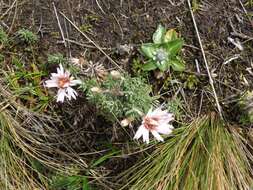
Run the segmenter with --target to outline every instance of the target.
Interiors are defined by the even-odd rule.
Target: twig
[[[225,60],[223,64],[225,65],[233,61],[234,60],[238,59],[240,56],[240,54],[235,54],[235,55],[226,60]]]
[[[107,14],[105,12],[100,5],[97,0],[95,0],[99,8],[102,12],[103,14]]]
[[[172,0],[168,0],[171,5],[174,6],[179,6],[184,3],[184,0],[182,0],[178,3],[172,2]]]
[[[17,11],[18,13],[17,9],[18,3],[16,3],[15,6],[14,13],[10,27],[8,30],[8,36],[11,32],[13,27],[17,16]],[[1,19],[0,18],[0,20],[1,20]]]
[[[11,12],[11,10],[15,5],[17,1],[18,0],[13,1],[13,2],[9,8],[0,16],[0,20],[1,20],[7,15],[10,10]]]
[[[54,10],[55,15],[57,20],[58,25],[61,35],[63,42],[65,47],[67,47],[64,35],[60,22],[57,11],[56,7],[54,3],[55,2],[52,2]]]
[[[231,43],[237,48],[241,51],[245,50],[244,49],[242,45],[239,40],[234,40],[233,38],[229,37],[227,38],[230,43]]]
[[[42,23],[43,25],[42,13],[40,16],[40,23],[39,28],[37,33],[40,33],[41,37],[43,38]]]
[[[1,20],[0,26],[2,26],[9,30],[9,26],[5,23],[2,21]]]
[[[197,59],[195,59],[196,69],[197,69],[197,73],[201,73],[200,72],[199,64]]]
[[[121,38],[123,41],[124,35],[124,33],[122,28],[116,16],[112,13],[112,14],[118,25],[121,32]]]
[[[60,13],[73,27],[79,32],[91,43],[101,52],[106,56],[108,60],[110,60],[119,70],[123,71],[123,69],[113,60],[112,59],[112,58],[103,51],[103,49],[92,40],[84,33],[67,17],[66,16],[64,13],[60,12]]]
[[[203,95],[204,91],[202,90],[201,92],[201,96],[200,101],[199,110],[197,115],[199,118],[199,116],[201,112],[203,101]]]
[[[97,48],[95,46],[82,43],[76,41],[66,38],[65,37],[65,41],[66,41],[73,44],[83,47],[90,48]],[[105,48],[101,47],[102,50],[114,50],[117,48]]]
[[[69,38],[68,27],[67,26],[66,19],[64,19],[64,26],[66,34],[66,37]],[[68,49],[68,53],[69,55],[67,56],[72,57],[70,44],[71,43],[67,42],[66,43]],[[66,42],[66,39],[65,40]]]
[[[205,51],[204,51],[201,39],[199,33],[195,18],[192,10],[190,0],[187,0],[190,11],[194,26],[199,43],[202,54],[204,61],[207,72],[209,78],[209,82],[211,86],[214,96],[216,103],[216,104],[220,117],[223,119],[222,111],[217,95],[214,85],[213,79],[210,72],[207,60],[205,55]]]
[[[248,40],[252,40],[253,38],[242,33],[238,32],[237,31],[234,26],[231,19],[229,17],[228,21],[229,19],[229,23],[233,31],[232,33],[231,31],[231,35],[236,36],[240,38]]]

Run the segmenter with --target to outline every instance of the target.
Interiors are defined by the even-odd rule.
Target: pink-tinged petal
[[[57,102],[64,102],[64,99],[66,95],[66,91],[63,89],[59,89],[57,95]]]
[[[173,132],[171,131],[175,128],[171,125],[169,124],[161,124],[163,125],[159,125],[156,129],[157,132],[163,134],[167,134],[167,135],[171,133]]]
[[[64,69],[62,65],[61,63],[57,69],[57,73],[61,75],[64,75]]]
[[[143,130],[143,141],[147,143],[148,145],[149,143],[149,131],[147,130]]]
[[[57,73],[51,73],[51,78],[59,78],[61,75]]]
[[[66,89],[67,93],[68,96],[67,96],[70,101],[72,99],[70,98],[76,99],[77,93],[75,90],[69,87]]]
[[[61,69],[58,67],[57,69],[57,73],[60,77],[62,74]]]
[[[48,80],[46,81],[45,82],[45,86],[49,88],[54,87],[58,87],[58,85],[57,81],[53,80]]]
[[[168,115],[167,111],[163,111],[160,109],[156,110],[153,112],[154,117],[155,116],[160,117],[162,118],[167,116]]]
[[[169,122],[174,120],[174,115],[170,113],[166,113],[160,117],[160,121],[158,122],[163,123],[169,123]]]
[[[151,131],[151,132],[155,138],[159,141],[164,141],[164,139],[160,136],[158,132],[154,130]]]
[[[70,72],[69,71],[65,71],[64,76],[66,77],[70,77]]]
[[[139,139],[143,134],[145,130],[147,130],[142,124],[138,129],[134,137],[134,139]]]
[[[167,123],[173,120],[174,120],[174,115],[170,113],[166,112],[168,111],[163,111],[161,106],[157,108],[153,111],[151,111],[149,110],[148,114],[145,116],[152,118],[156,118],[155,120],[159,122],[159,124]]]
[[[78,84],[81,84],[83,82],[80,80],[71,80],[70,82],[70,86],[74,86]]]
[[[161,108],[161,106],[157,108],[149,114],[151,115],[149,116],[158,116],[162,114],[163,114],[163,112]]]

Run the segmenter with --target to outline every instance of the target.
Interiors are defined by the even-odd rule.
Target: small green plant
[[[17,33],[18,36],[21,41],[30,45],[35,44],[38,40],[37,36],[32,32],[30,30],[24,29],[20,29]]]
[[[52,54],[48,56],[48,62],[50,65],[54,65],[65,64],[67,61],[65,57],[60,53],[54,53],[56,54]]]
[[[195,76],[197,75],[189,75],[187,78],[187,79],[184,84],[185,86],[186,87],[191,90],[193,89],[198,85],[199,81],[197,77]]]
[[[200,9],[200,1],[198,0],[193,0],[192,3],[192,8],[193,12],[195,12]]]
[[[253,0],[247,0],[245,4],[245,6],[249,7],[253,7]]]
[[[178,121],[179,120],[182,118],[183,114],[183,110],[184,110],[182,102],[183,101],[179,98],[176,97],[172,99],[173,100],[168,101],[167,106],[166,106],[168,111],[172,113],[174,113],[174,114]]]
[[[8,41],[8,36],[2,28],[0,28],[0,47],[2,45],[6,45]]]
[[[86,91],[87,99],[99,109],[101,114],[107,119],[114,122],[121,118],[125,118],[129,117],[135,119],[141,116],[141,113],[145,113],[149,110],[152,105],[154,98],[150,96],[151,90],[151,86],[145,83],[144,79],[140,77],[131,77],[126,74],[119,74],[117,77],[110,74],[105,80],[100,83],[94,79],[84,81],[83,90]]]
[[[25,65],[20,58],[13,56],[12,57],[12,62],[13,69],[10,71],[3,72],[9,84],[9,88],[11,89],[14,94],[18,96],[20,100],[26,104],[26,106],[34,110],[41,111],[45,110],[48,106],[50,101],[50,99],[41,84],[41,78],[45,76],[45,72],[39,70],[39,68],[33,63],[30,64],[30,66]]]
[[[87,177],[85,176],[74,175],[72,176],[71,176],[58,175],[54,176],[52,181],[51,188],[55,189],[56,190],[60,190],[64,189],[69,190],[89,190],[90,188],[89,186]]]
[[[241,111],[240,118],[240,122],[244,124],[252,124],[253,122],[253,104],[252,106],[253,98],[253,91],[248,91],[246,92],[241,96],[239,101],[238,104]]]
[[[85,24],[80,26],[80,30],[83,32],[87,32],[92,30],[93,26],[90,24]]]
[[[0,54],[0,64],[4,61],[4,57],[5,58],[3,54]]]
[[[148,75],[148,72],[147,71],[143,71],[142,66],[143,68],[143,65],[140,60],[139,58],[135,58],[134,60],[133,58],[133,63],[131,65],[131,69],[135,77],[136,76],[143,76],[145,79]]]
[[[166,32],[166,28],[161,25],[159,25],[157,29],[153,35],[153,43],[146,43],[141,46],[141,52],[149,59],[147,63],[143,65],[143,70],[150,71],[150,70],[154,70],[158,68],[159,70],[164,71],[168,70],[170,67],[175,71],[183,71],[185,68],[184,62],[180,56],[179,57],[179,52],[181,51],[183,44],[183,39],[179,37],[178,36],[177,32],[175,30],[171,29]]]

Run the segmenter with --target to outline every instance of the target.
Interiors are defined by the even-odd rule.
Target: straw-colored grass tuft
[[[227,125],[218,117],[213,113],[195,120],[194,122],[187,126],[179,128],[174,131],[174,136],[166,140],[166,142],[160,145],[154,153],[144,160],[138,163],[126,173],[124,174],[125,180],[129,182],[121,189],[144,190],[190,190],[231,190],[235,189],[246,190],[252,187],[253,182],[251,165],[253,160],[252,151],[245,138],[238,128]]]

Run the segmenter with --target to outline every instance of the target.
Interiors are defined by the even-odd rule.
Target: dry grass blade
[[[28,163],[31,158],[26,154],[23,154],[20,149],[19,145],[16,145],[15,140],[10,131],[13,124],[12,117],[8,112],[2,111],[0,114],[0,128],[1,128],[0,132],[1,136],[0,141],[0,182],[1,180],[0,187],[2,189],[13,189],[22,190],[27,189],[27,190],[39,188],[40,189],[46,189],[47,183],[43,180],[45,177],[41,175],[40,183],[33,174],[37,172],[28,164]]]
[[[122,189],[162,190],[179,189],[194,189],[217,190],[228,190],[235,189],[246,190],[250,188],[253,184],[251,164],[253,160],[251,151],[249,147],[246,143],[247,142],[243,135],[231,126],[226,126],[220,118],[213,114],[209,116],[204,116],[198,119],[188,126],[176,129],[173,137],[169,139],[163,144],[149,157],[137,164],[127,172],[124,176],[128,182]]]

